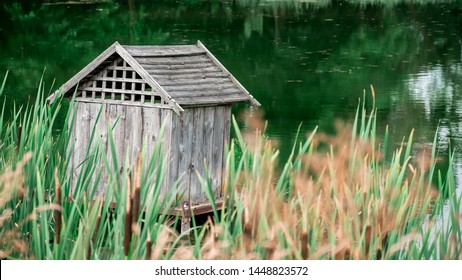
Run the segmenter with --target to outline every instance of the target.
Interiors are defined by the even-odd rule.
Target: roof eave
[[[46,99],[48,102],[53,103],[57,96],[58,97],[67,94],[69,90],[76,86],[80,81],[82,79],[86,76],[90,74],[94,69],[116,52],[116,48],[121,45],[116,41],[102,53],[97,57],[90,63],[82,69],[64,84]]]

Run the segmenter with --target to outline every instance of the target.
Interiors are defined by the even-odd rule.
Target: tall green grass
[[[368,112],[364,105],[359,107],[353,126],[338,122],[336,136],[327,135],[314,131],[294,143],[290,157],[280,170],[278,150],[266,136],[264,121],[248,122],[260,125],[241,131],[233,119],[236,137],[227,148],[223,208],[219,209],[214,199],[212,183],[199,174],[201,183],[210,200],[213,210],[207,223],[198,225],[193,218],[191,231],[179,234],[174,229],[178,220],[171,217],[168,210],[176,206],[176,186],[171,186],[172,192],[163,198],[159,196],[167,160],[160,144],[156,144],[153,154],[148,156],[144,147],[136,162],[125,162],[126,169],[120,175],[116,164],[107,161],[116,158],[114,143],[109,129],[110,156],[102,146],[94,127],[85,160],[81,165],[74,193],[70,194],[69,154],[74,144],[70,134],[74,118],[73,110],[68,111],[63,129],[57,132],[53,130],[63,100],[48,104],[44,101],[45,87],[40,84],[35,105],[13,110],[12,117],[6,120],[4,106],[0,118],[0,257],[10,259],[286,259],[460,259],[462,251],[460,216],[461,197],[456,195],[452,165],[445,174],[436,168],[436,137],[431,151],[415,152],[412,148],[412,132],[394,152],[390,159],[383,159],[389,148],[386,132],[383,140],[376,139],[376,110]],[[104,196],[96,195],[101,173],[100,164],[104,165],[109,177]],[[439,196],[438,189],[447,189],[448,196]],[[449,209],[443,216],[443,205]]]
[[[175,239],[177,235],[167,226],[168,212],[162,210],[173,208],[175,201],[168,196],[164,199],[158,199],[166,164],[163,158],[162,144],[156,145],[150,162],[144,163],[146,150],[141,151],[138,162],[127,164],[127,168],[120,177],[117,166],[107,162],[108,156],[93,130],[91,144],[87,150],[87,156],[81,166],[74,192],[70,193],[69,171],[71,167],[69,152],[74,144],[70,134],[75,116],[72,109],[67,114],[64,124],[64,129],[56,133],[53,129],[63,100],[59,100],[50,105],[46,103],[44,86],[40,84],[35,104],[26,108],[14,109],[11,120],[5,121],[5,109],[0,116],[0,168],[2,176],[1,187],[2,199],[5,193],[9,195],[0,206],[3,211],[1,226],[1,237],[2,247],[12,247],[2,256],[9,258],[62,259],[135,259],[146,258],[147,252],[155,252],[157,244],[152,248],[146,246],[161,238]],[[97,167],[102,161],[110,177],[105,197],[95,196],[95,190],[101,177],[101,171]],[[110,145],[114,145],[111,132],[109,134]],[[109,151],[115,154],[115,148],[111,147]],[[19,247],[14,246],[15,241],[21,243]],[[11,176],[14,180],[8,180]]]

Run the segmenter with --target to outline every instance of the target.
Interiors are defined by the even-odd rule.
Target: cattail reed
[[[130,181],[128,178],[127,182],[128,186],[127,185],[126,196],[126,211],[125,215],[124,232],[124,247],[123,245],[125,256],[128,256],[129,251],[132,232],[131,231],[132,226],[131,219],[131,190]]]
[[[100,210],[98,212],[98,216],[97,216],[95,228],[93,234],[92,240],[93,244],[96,244],[97,237],[99,232],[99,230],[101,219],[101,213],[102,209],[100,207]],[[101,200],[100,205],[101,207],[103,203],[103,202]]]
[[[17,141],[17,145],[16,147],[18,153],[20,148],[21,143],[22,131],[22,124],[20,123],[18,127]]]
[[[55,169],[54,177],[55,181],[55,185],[56,205],[58,206],[55,211],[55,236],[56,244],[60,243],[61,230],[62,222],[62,215],[61,210],[62,212],[61,192],[61,188],[58,176],[58,171],[59,170]]]
[[[139,187],[135,189],[134,196],[132,200],[131,218],[132,226],[133,227],[135,227],[137,225],[139,212],[140,200],[140,189]]]
[[[137,224],[139,212],[140,200],[140,192],[142,164],[142,159],[141,152],[138,157],[138,161],[137,164],[134,169],[134,174],[132,190],[132,197],[131,212],[132,218],[131,216],[132,227],[135,227]]]
[[[252,241],[252,230],[249,222],[246,222],[244,225],[243,237],[244,245],[244,246],[247,251],[251,251]]]
[[[372,236],[372,230],[370,225],[369,224],[366,228],[365,233],[365,255],[367,255],[369,254],[371,238]]]
[[[277,242],[273,241],[267,246],[266,247],[266,258],[269,260],[274,259],[274,255],[276,247],[276,243]]]
[[[383,259],[382,258],[382,250],[380,247],[377,251],[376,255],[376,259],[379,260]]]
[[[152,243],[150,235],[150,231],[148,230],[147,236],[146,247],[146,254],[145,258],[146,260],[150,260],[151,259],[152,249]]]
[[[306,230],[302,232],[301,239],[301,249],[302,259],[307,260],[308,258],[308,235],[306,231]]]
[[[351,252],[350,248],[345,248],[347,249],[342,249],[335,254],[335,260],[349,260],[351,257]]]
[[[86,258],[84,259],[89,260],[91,259],[92,252],[92,248],[90,242],[88,242],[86,246],[86,251],[85,249],[86,257]]]

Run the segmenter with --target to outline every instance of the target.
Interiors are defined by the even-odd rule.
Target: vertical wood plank
[[[224,127],[223,134],[224,134],[223,138],[222,151],[222,160],[220,174],[220,176],[223,180],[224,174],[225,176],[226,161],[225,146],[229,146],[230,142],[231,119],[231,107],[232,106],[228,105],[227,106],[223,106],[224,108],[224,119],[223,117]],[[216,198],[224,196],[223,195],[221,185],[216,191]]]
[[[142,120],[143,134],[142,138],[143,140],[143,145],[145,145],[146,152],[144,162],[145,160],[145,169],[147,170],[151,161],[154,151],[156,142],[157,143],[161,125],[159,115],[160,113],[158,108],[152,108],[142,107],[143,122]],[[163,197],[163,194],[160,195]]]
[[[163,155],[165,163],[165,167],[164,174],[165,174],[164,181],[162,185],[162,193],[167,193],[169,189],[170,185],[170,172],[172,160],[170,146],[171,148],[172,130],[172,110],[162,109],[161,112],[161,117],[162,125],[164,126],[164,130],[162,142],[163,148]]]
[[[84,163],[89,142],[89,126],[90,122],[89,117],[89,107],[87,103],[79,102],[77,105],[76,127],[75,139],[74,158],[74,163],[73,182],[75,182],[74,187],[77,182],[79,175],[83,169]],[[72,192],[76,190],[73,188]]]
[[[213,189],[219,188],[221,186],[216,186],[213,181],[212,177],[215,171],[215,168],[213,164],[213,150],[214,142],[213,137],[215,114],[215,107],[204,107],[204,121],[203,136],[204,142],[203,146],[204,156],[204,169],[203,176],[205,180],[206,177],[210,178],[212,183]],[[201,198],[204,202],[208,199],[204,191]],[[205,173],[205,166],[207,167],[208,173]]]
[[[115,105],[111,104],[109,108],[109,116],[110,128],[112,128],[112,133],[114,142],[115,154],[114,156],[111,149],[109,141],[108,144],[108,149],[107,147],[109,164],[111,167],[111,171],[114,172],[114,176],[119,176],[123,173],[125,154],[124,140],[125,138],[125,122],[126,114],[125,116],[126,106],[120,105]],[[117,167],[113,164],[113,156],[116,157]],[[115,180],[117,178],[112,178]]]
[[[183,195],[182,201],[189,201],[190,197],[189,190],[190,185],[191,169],[191,150],[192,146],[193,124],[193,110],[189,109],[185,109],[185,111],[181,114],[180,127],[181,131],[178,146],[179,151],[178,156],[178,175],[181,180],[178,189],[178,195]]]
[[[225,113],[224,106],[215,107],[213,134],[213,148],[212,146],[213,154],[212,164],[213,166],[213,171],[211,175],[213,183],[215,196],[220,198],[223,181],[223,161],[224,145],[223,147],[224,139],[224,135],[223,131],[225,127]]]
[[[114,131],[114,141],[116,146],[117,156],[117,161],[119,164],[119,175],[123,173],[123,171],[125,160],[126,153],[125,152],[125,147],[124,143],[125,139],[125,128],[126,112],[127,106],[121,105],[117,105],[116,107],[117,113],[118,118],[119,116],[119,120],[114,128],[113,133]]]
[[[141,151],[142,144],[143,126],[143,119],[142,108],[137,106],[126,106],[125,133],[125,139],[124,144],[129,156],[129,162],[131,168],[137,160],[139,152]]]
[[[147,163],[151,160],[154,150],[156,141],[157,142],[161,124],[160,125],[159,112],[159,108],[154,108],[142,107],[143,116],[143,120],[142,124],[143,128],[143,142],[146,141],[145,146],[146,144],[146,149]]]
[[[170,188],[172,188],[174,184],[179,178],[178,170],[179,160],[179,156],[180,152],[179,147],[181,139],[181,117],[176,114],[172,114],[172,138],[170,148],[171,152],[170,152],[172,160],[168,180]]]
[[[113,154],[111,148],[110,140],[110,136],[111,134],[114,140],[115,137],[114,132],[112,129],[117,118],[117,113],[115,107],[116,105],[107,104],[106,107],[107,113],[106,111],[107,116],[106,123],[107,127],[106,129],[107,133],[106,156],[107,161],[108,165],[107,166],[105,165],[106,170],[104,181],[106,195],[109,190],[108,191],[108,187],[112,192],[112,189],[110,186],[111,181],[109,180],[111,179],[114,167],[113,162]]]
[[[204,177],[204,145],[203,141],[204,131],[204,108],[200,107],[194,109],[193,124],[194,132],[192,140],[192,158],[191,175],[190,192],[190,196],[191,204],[194,205],[200,204],[203,200],[202,198],[204,194],[198,175]]]
[[[74,103],[72,108],[71,109],[70,116],[74,116],[73,122],[69,121],[68,126],[68,130],[70,134],[69,137],[70,143],[69,141],[67,153],[68,157],[68,166],[67,173],[69,177],[70,183],[71,195],[72,193],[75,188],[74,167],[74,162],[76,142],[76,128],[78,105],[77,103]]]
[[[101,104],[95,103],[88,103],[89,111],[89,152],[88,156],[93,156],[95,161],[97,159],[96,156],[97,141],[98,133],[96,125],[96,119],[98,115],[99,111],[101,107]],[[94,187],[98,172],[99,172],[99,167],[98,169],[99,164],[95,162],[95,163],[92,164],[96,167],[93,174],[90,185],[90,189]],[[95,191],[95,195],[98,195],[99,191],[98,187]],[[93,131],[93,129],[95,134],[93,140],[91,137]]]
[[[108,154],[108,132],[107,125],[109,117],[109,106],[105,104],[100,104],[101,114],[99,119],[96,125],[96,131],[95,140],[100,146],[100,151],[102,154],[103,150],[107,156]],[[102,157],[98,166],[98,170],[101,174],[100,181],[98,187],[98,192],[101,196],[106,194],[106,187],[108,180],[108,174],[107,170],[105,166],[105,161]],[[100,155],[104,157],[104,154]]]

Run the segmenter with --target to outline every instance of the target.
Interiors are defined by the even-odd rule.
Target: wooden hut
[[[173,187],[176,180],[181,177],[181,181],[178,192],[184,193],[182,205],[189,206],[196,214],[210,211],[209,203],[196,175],[196,171],[205,178],[205,164],[209,172],[208,176],[212,183],[216,200],[220,200],[225,160],[224,146],[230,139],[231,105],[237,102],[248,101],[254,106],[261,105],[248,92],[200,42],[195,45],[153,46],[124,46],[116,42],[107,49],[62,86],[48,100],[52,102],[59,93],[69,98],[76,94],[76,115],[74,127],[72,132],[75,142],[71,160],[72,180],[71,186],[75,186],[81,163],[85,160],[86,152],[93,126],[103,144],[108,142],[107,132],[108,122],[112,125],[116,123],[112,131],[117,152],[118,167],[124,168],[124,160],[127,153],[132,163],[136,158],[142,146],[146,142],[149,162],[155,141],[162,141],[167,161],[166,181],[162,189],[162,195]],[[99,187],[99,192],[104,192],[105,182],[104,175]],[[164,127],[163,139],[157,139],[163,123]],[[96,122],[96,116],[101,109],[102,113]]]

